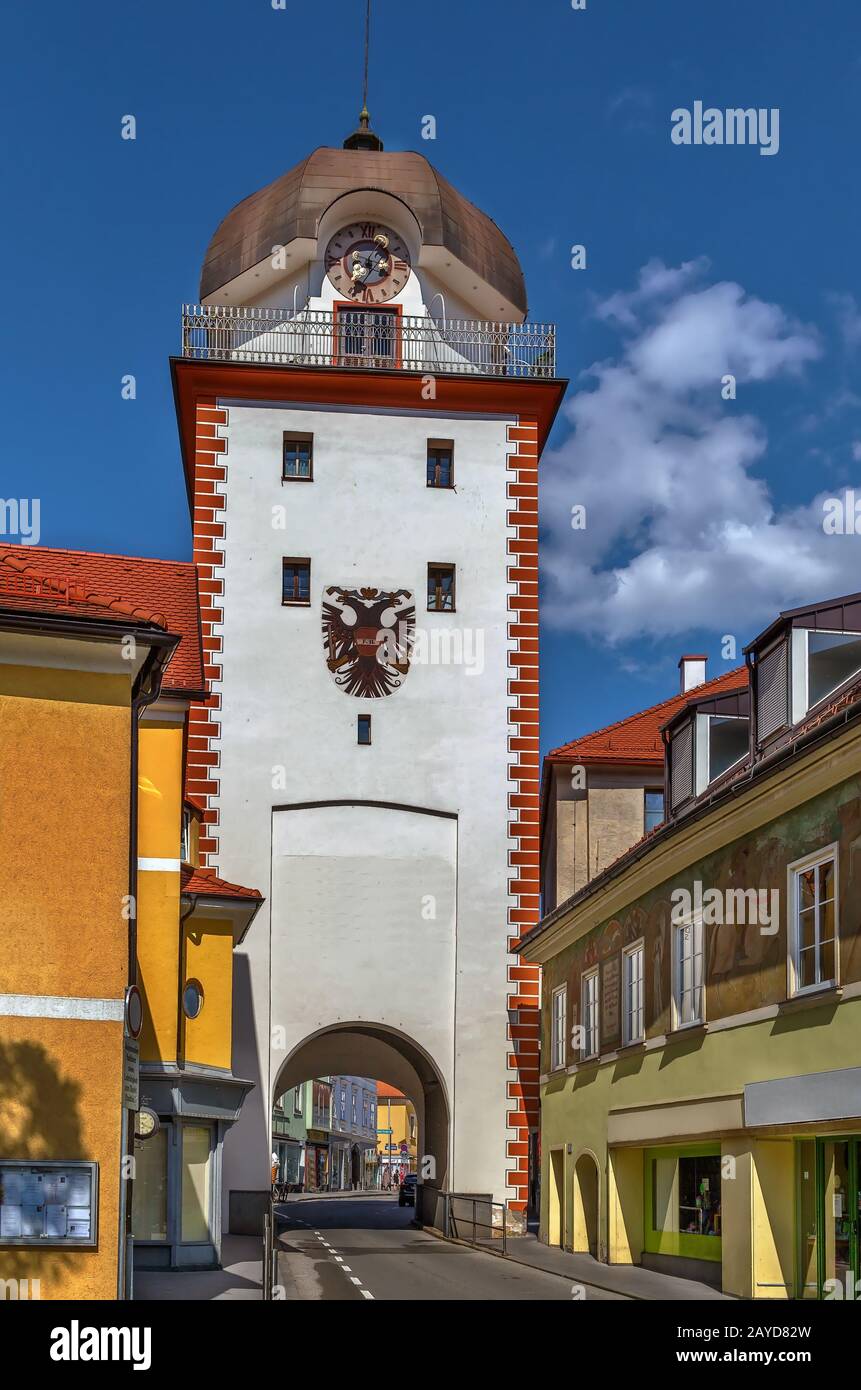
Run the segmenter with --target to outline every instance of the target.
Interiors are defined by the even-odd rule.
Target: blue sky
[[[778,607],[858,587],[856,537],[823,537],[821,499],[861,480],[858,119],[861,19],[855,0],[725,0],[707,7],[684,0],[589,0],[583,12],[560,0],[526,6],[513,0],[438,0],[429,7],[375,0],[370,110],[388,148],[420,148],[459,189],[496,219],[516,246],[526,270],[532,318],[558,322],[561,372],[573,382],[546,467],[543,743],[552,746],[674,692],[681,652],[708,650],[712,674],[724,669],[720,638],[734,634],[740,648]],[[146,4],[44,2],[8,11],[1,99],[3,124],[4,428],[0,494],[41,498],[41,543],[185,558],[191,549],[167,361],[178,346],[180,303],[195,298],[200,261],[211,233],[228,208],[321,144],[338,144],[354,125],[360,94],[362,5],[356,0],[273,9],[270,0],[149,0]],[[770,158],[747,146],[678,147],[669,140],[672,110],[705,106],[779,108],[780,150]],[[737,400],[720,399],[723,369],[738,376]],[[587,505],[586,531],[571,531],[570,507]],[[437,116],[437,141],[420,140],[423,115]],[[571,269],[571,245],[586,245],[587,269]],[[120,140],[123,115],[136,116],[137,140]],[[120,380],[134,373],[138,398],[123,401]]]

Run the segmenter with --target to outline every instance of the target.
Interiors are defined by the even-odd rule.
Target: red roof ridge
[[[231,883],[219,877],[213,867],[199,867],[197,868],[184,868],[182,874],[182,892],[188,894],[197,894],[203,896],[215,896],[232,897],[262,901],[262,895],[258,890]]]
[[[35,584],[72,602],[84,603],[166,628],[167,624],[164,614],[136,607],[120,597],[112,598],[79,584],[74,584],[49,577],[8,551],[0,555],[0,563],[19,574],[32,580]]]
[[[37,553],[50,553],[56,555],[69,555],[77,557],[89,557],[99,560],[129,561],[135,563],[166,565],[175,565],[187,569],[195,568],[195,561],[125,554],[120,552],[102,552],[70,547],[46,546],[41,545],[35,546],[6,541],[2,541],[0,547],[15,551],[33,551]]]
[[[590,731],[548,752],[547,759],[565,758],[583,742],[611,734],[635,721],[657,713],[674,705],[679,707],[688,700],[698,698],[731,680],[747,673],[747,668],[743,666],[724,673],[685,692],[679,692],[663,701],[634,713],[596,730]]]
[[[156,559],[53,547],[27,546],[0,540],[0,604],[26,612],[56,612],[62,616],[75,615],[85,618],[114,614],[117,620],[146,620],[180,637],[165,668],[162,692],[198,695],[207,690],[202,639],[198,566],[192,561]]]

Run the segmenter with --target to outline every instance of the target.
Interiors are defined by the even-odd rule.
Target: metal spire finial
[[[370,130],[370,116],[367,103],[368,93],[371,0],[366,0],[363,90],[362,109],[359,116],[359,126],[344,142],[344,149],[383,151],[384,146],[380,138]]]

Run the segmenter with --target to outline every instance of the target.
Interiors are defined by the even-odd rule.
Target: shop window
[[[702,1145],[678,1149],[646,1150],[646,1212],[645,1247],[649,1252],[693,1258],[721,1260],[721,1157],[717,1146]]]
[[[205,1242],[210,1240],[210,1224],[211,1142],[212,1132],[209,1126],[183,1125],[182,1132],[181,1221],[181,1241],[186,1242]]]
[[[136,1140],[134,1146],[135,1167],[132,1204],[132,1228],[135,1241],[165,1241],[167,1237],[167,1169],[169,1126],[163,1124],[156,1132],[144,1140]]]
[[[678,1228],[681,1233],[702,1236],[719,1236],[721,1211],[720,1166],[720,1156],[699,1157],[682,1155],[678,1161]]]
[[[833,845],[789,866],[789,918],[788,993],[794,995],[828,987],[838,983],[838,933],[837,846]]]

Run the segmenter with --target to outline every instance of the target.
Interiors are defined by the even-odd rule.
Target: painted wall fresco
[[[619,917],[603,922],[544,967],[544,1055],[549,1057],[549,1000],[555,987],[568,983],[568,1065],[576,1059],[571,1050],[570,1032],[580,1020],[581,976],[598,964],[602,1054],[621,1044],[621,974],[623,949],[641,938],[644,942],[646,1036],[658,1036],[670,1030],[672,892],[685,887],[693,896],[697,882],[707,889],[778,890],[777,933],[764,933],[759,923],[704,925],[706,1018],[715,1020],[779,1002],[786,998],[787,904],[787,865],[834,842],[839,842],[839,895],[840,983],[861,982],[861,778],[853,777],[821,796],[814,798],[749,836],[741,838],[695,864],[636,901]]]

